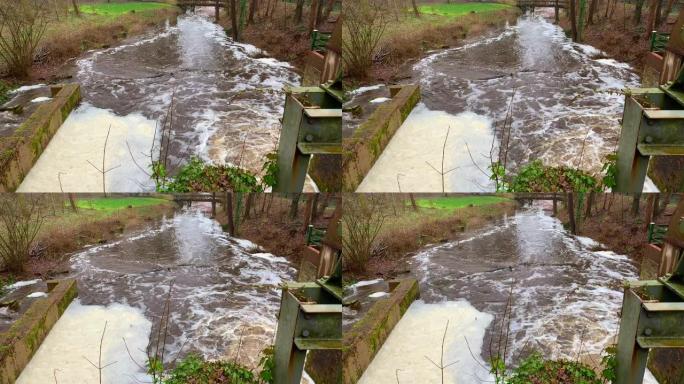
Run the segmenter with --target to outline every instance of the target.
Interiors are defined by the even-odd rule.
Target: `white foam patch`
[[[376,292],[371,294],[367,297],[374,298],[379,298],[388,297],[389,295],[389,293],[387,292]]]
[[[88,104],[83,104],[70,115],[51,140],[49,144],[18,188],[18,192],[103,192],[102,175],[94,166],[102,170],[103,152],[108,129],[112,127],[107,142],[105,168],[110,171],[106,173],[106,192],[154,191],[154,184],[146,172],[150,171],[151,160],[149,156],[155,134],[155,122],[144,117],[140,114],[132,114],[124,117],[118,116],[110,111],[93,107]]]
[[[377,98],[370,101],[370,103],[382,103],[391,100],[390,98],[384,97],[379,97],[381,98]]]
[[[47,293],[43,292],[34,292],[28,295],[27,296],[27,297],[32,298],[38,298],[47,297],[48,295]]]
[[[380,89],[386,85],[383,84],[378,84],[376,85],[359,87],[347,93],[347,96],[350,97],[356,96],[367,92]]]
[[[44,84],[37,84],[33,85],[23,86],[15,89],[9,92],[9,94],[15,94],[24,92],[28,91],[42,88],[47,86]]]
[[[102,345],[102,365],[112,364],[102,370],[104,384],[144,382],[150,382],[150,377],[139,369],[129,356],[122,338],[126,340],[132,357],[142,366],[146,363],[147,357],[145,353],[150,335],[152,323],[145,318],[140,310],[121,304],[113,304],[106,307],[82,305],[77,298],[67,309],[51,330],[36,353],[17,380],[17,384],[53,383],[56,377],[58,383],[99,383],[98,372],[85,358],[97,365],[101,337],[106,322],[107,326]]]
[[[53,99],[49,97],[39,97],[31,100],[32,103],[39,103],[49,101]]]
[[[26,286],[33,285],[41,281],[40,279],[34,279],[36,280],[32,280],[22,281],[16,282],[10,285],[6,286],[7,289],[13,290],[22,287]]]
[[[441,347],[445,329],[447,330],[444,345],[443,365],[453,364],[444,370],[444,383],[477,384],[493,380],[480,356],[482,350],[485,331],[492,321],[494,316],[478,311],[466,301],[453,301],[431,304],[418,300],[411,305],[391,333],[361,378],[358,384],[395,384],[398,378],[401,383],[415,382],[428,383],[441,383],[441,371],[425,357],[439,364],[442,357]]]
[[[444,176],[444,192],[477,192],[492,191],[494,187],[488,177],[489,155],[493,139],[492,122],[489,118],[470,112],[454,115],[441,111],[432,111],[421,102],[414,109],[394,136],[359,186],[356,192],[442,192],[442,177],[439,172],[453,170]],[[445,138],[447,140],[444,160],[442,155]]]
[[[646,369],[643,381],[642,383],[645,384],[659,384],[658,380],[657,380],[649,369]]]

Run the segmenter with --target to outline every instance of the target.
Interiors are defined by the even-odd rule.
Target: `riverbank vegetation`
[[[232,208],[233,214],[229,220],[225,211],[218,213],[216,219],[223,224],[225,229],[234,236],[246,239],[258,245],[267,252],[284,257],[296,264],[300,261],[303,249],[307,244],[307,232],[309,224],[315,228],[325,230],[329,224],[336,207],[342,203],[338,195],[328,193],[322,194],[295,194],[289,195],[252,193],[254,194],[233,194]]]
[[[87,245],[108,242],[126,231],[137,229],[161,217],[174,209],[174,202],[161,198],[132,197],[120,196],[106,198],[100,197],[82,197],[55,195],[20,195],[8,194],[0,198],[0,277],[27,278],[35,276],[47,278],[64,271],[64,256]]]
[[[343,44],[343,55],[347,80],[354,85],[379,82],[387,82],[398,76],[406,63],[418,59],[431,50],[448,48],[462,43],[464,39],[478,35],[502,26],[509,22],[514,22],[518,14],[517,7],[503,3],[458,3],[440,4],[410,1],[378,2],[365,0],[358,2],[350,3],[345,12],[345,24]]]
[[[0,75],[18,81],[37,79],[47,79],[57,75],[58,69],[66,60],[76,57],[87,50],[107,47],[130,36],[138,34],[163,24],[168,20],[174,21],[179,11],[176,7],[161,3],[138,2],[120,3],[96,3],[79,5],[77,1],[58,0],[51,2],[35,2],[28,0],[14,0],[1,2],[0,33]]]
[[[505,197],[495,196],[450,196],[438,197],[433,195],[417,196],[401,194],[357,194],[345,199],[342,232],[345,279],[352,280],[376,277],[391,278],[405,271],[406,258],[426,245],[454,240],[460,237],[463,232],[480,227],[506,214],[513,213],[517,203]]]
[[[643,68],[645,55],[649,52],[650,45],[651,31],[670,33],[679,8],[675,0],[638,0],[634,2],[611,0],[569,0],[574,7],[563,13],[560,23],[568,35],[575,41],[589,44],[607,53],[616,59],[633,65],[639,69]]]
[[[293,0],[279,1],[231,0],[227,9],[221,13],[219,22],[235,40],[248,43],[268,52],[270,56],[293,65],[301,74],[304,70],[307,54],[311,49],[311,36],[314,29],[324,32],[331,33],[340,14],[342,0]],[[235,8],[235,12],[230,11]]]

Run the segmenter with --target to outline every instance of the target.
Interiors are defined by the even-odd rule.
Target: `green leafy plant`
[[[606,162],[603,164],[602,171],[604,175],[602,179],[602,182],[605,187],[612,189],[617,186],[617,153],[612,153],[606,156]]]
[[[567,360],[545,360],[540,353],[534,353],[521,362],[512,372],[510,376],[505,382],[507,384],[525,384],[534,383],[563,384],[603,384],[602,380],[596,372],[591,367],[579,362]]]
[[[259,366],[261,369],[259,376],[264,383],[268,383],[270,384],[274,383],[275,365],[274,354],[274,350],[273,346],[269,346],[262,351],[262,356],[260,360]]]
[[[263,174],[262,181],[265,185],[272,187],[276,185],[279,169],[277,162],[278,158],[277,152],[272,152],[266,155],[266,162],[263,164],[262,169]]]
[[[494,162],[489,166],[491,173],[490,178],[495,184],[496,192],[506,192],[509,187],[505,181],[505,167],[499,162]]]
[[[10,274],[7,278],[0,277],[0,297],[4,296],[7,292],[7,286],[8,286],[14,283],[15,281],[14,277]]]
[[[7,83],[3,81],[0,81],[0,104],[3,104],[7,102],[10,98],[9,94],[13,87],[12,87]]]
[[[160,382],[164,384],[225,383],[238,384],[251,384],[272,383],[272,351],[269,358],[263,357],[260,364],[262,370],[258,376],[251,370],[236,362],[230,361],[207,361],[197,354],[192,353],[188,355],[182,360],[178,362],[174,369],[169,372],[166,379]],[[269,367],[268,369],[264,368],[266,363]],[[267,350],[272,350],[272,348],[267,348]]]
[[[601,373],[601,375],[605,382],[611,383],[615,381],[616,377],[617,359],[616,355],[617,353],[617,348],[615,344],[611,346],[607,347],[604,351],[601,362],[603,367],[604,367]]]
[[[222,165],[214,165],[206,163],[197,157],[192,157],[188,163],[182,166],[175,177],[170,178],[163,164],[156,162],[152,164],[153,172],[153,178],[156,183],[158,192],[171,193],[203,192],[220,190],[240,192],[262,192],[264,189],[264,185],[258,181],[255,175],[248,171],[237,167]]]
[[[508,192],[554,192],[573,191],[582,193],[601,190],[601,183],[593,176],[581,170],[576,169],[564,166],[558,167],[545,166],[540,160],[536,160],[522,168],[517,175],[513,177],[508,188]]]

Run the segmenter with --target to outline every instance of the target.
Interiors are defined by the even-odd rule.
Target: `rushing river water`
[[[71,276],[78,280],[79,300],[72,304],[41,347],[41,351],[22,374],[25,383],[51,382],[53,369],[60,368],[61,382],[80,382],[77,376],[98,374],[81,356],[87,356],[95,362],[100,335],[107,320],[108,327],[103,364],[114,361],[119,363],[104,371],[110,383],[122,383],[120,376],[129,377],[139,371],[129,357],[122,336],[139,364],[146,362],[144,351],[149,347],[155,351],[160,319],[163,313],[170,285],[169,330],[164,349],[167,363],[189,352],[196,352],[209,359],[235,359],[239,352],[239,359],[252,367],[257,365],[260,351],[274,339],[280,296],[279,283],[294,279],[294,270],[284,258],[261,252],[254,244],[227,236],[217,223],[198,210],[185,210],[144,231],[105,245],[94,246],[71,256]],[[69,381],[69,377],[76,377],[76,381]]]
[[[277,61],[253,46],[233,42],[219,26],[200,14],[188,14],[179,17],[177,23],[153,35],[132,40],[118,47],[91,52],[78,61],[74,81],[81,84],[84,102],[64,123],[20,187],[20,191],[51,192],[65,191],[84,192],[102,192],[102,176],[89,161],[102,170],[103,147],[109,130],[105,165],[108,191],[154,190],[148,174],[151,158],[159,158],[161,122],[167,120],[171,138],[163,143],[164,153],[168,153],[168,166],[172,171],[195,155],[217,164],[233,164],[255,171],[260,171],[265,154],[275,150],[280,131],[285,86],[299,84],[299,77],[287,63]],[[165,119],[170,110],[173,116]]]
[[[488,371],[490,345],[495,355],[500,336],[501,322],[510,296],[510,330],[506,351],[506,361],[514,364],[531,352],[537,351],[549,358],[579,359],[592,364],[599,363],[602,350],[613,342],[618,330],[618,314],[622,301],[622,281],[638,278],[636,266],[628,257],[603,249],[591,239],[572,236],[565,231],[560,221],[536,207],[523,210],[470,234],[464,239],[426,248],[415,256],[410,263],[411,275],[419,279],[421,299],[413,304],[397,326],[364,376],[364,383],[395,383],[395,369],[400,369],[399,377],[410,383],[410,378],[427,377],[426,382],[438,382],[440,372],[424,356],[438,362],[440,358],[440,343],[449,320],[445,346],[444,364],[457,362],[446,370],[447,383],[481,383],[492,379]],[[504,322],[504,330],[509,322],[507,318]]]
[[[444,170],[456,169],[445,177],[447,191],[473,192],[492,190],[493,186],[487,176],[491,153],[497,158],[502,128],[511,105],[510,140],[506,134],[503,142],[508,144],[507,168],[511,170],[539,158],[549,165],[567,165],[591,171],[600,171],[606,154],[615,150],[620,130],[620,121],[624,102],[620,89],[638,86],[639,78],[628,65],[608,58],[593,47],[571,42],[560,27],[552,24],[540,14],[528,14],[519,18],[517,22],[492,36],[473,40],[459,47],[433,53],[413,65],[411,82],[420,83],[422,93],[422,101],[395,135],[359,188],[363,192],[394,191],[441,192],[441,176],[429,166],[440,168],[442,150],[448,132]],[[355,101],[375,108],[389,93],[383,85],[354,93]],[[358,119],[351,118],[352,130]]]

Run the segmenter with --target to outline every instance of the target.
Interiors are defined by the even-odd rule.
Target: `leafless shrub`
[[[349,75],[355,77],[365,77],[373,62],[373,57],[379,43],[386,29],[388,22],[382,9],[371,0],[359,0],[351,2],[343,2],[343,7],[345,34],[342,44],[343,48],[343,59]]]
[[[342,218],[342,239],[344,260],[348,268],[355,270],[363,270],[370,257],[372,254],[375,241],[387,217],[381,195],[369,195],[357,194],[350,198],[344,200],[344,209],[345,213]]]
[[[48,23],[47,12],[47,2],[39,0],[0,0],[0,57],[5,63],[10,76],[26,77],[32,65],[37,48],[47,28]]]
[[[7,269],[14,273],[18,273],[23,272],[23,265],[29,254],[31,246],[43,223],[44,219],[40,202],[41,197],[30,195],[9,194],[0,196],[0,258]]]

